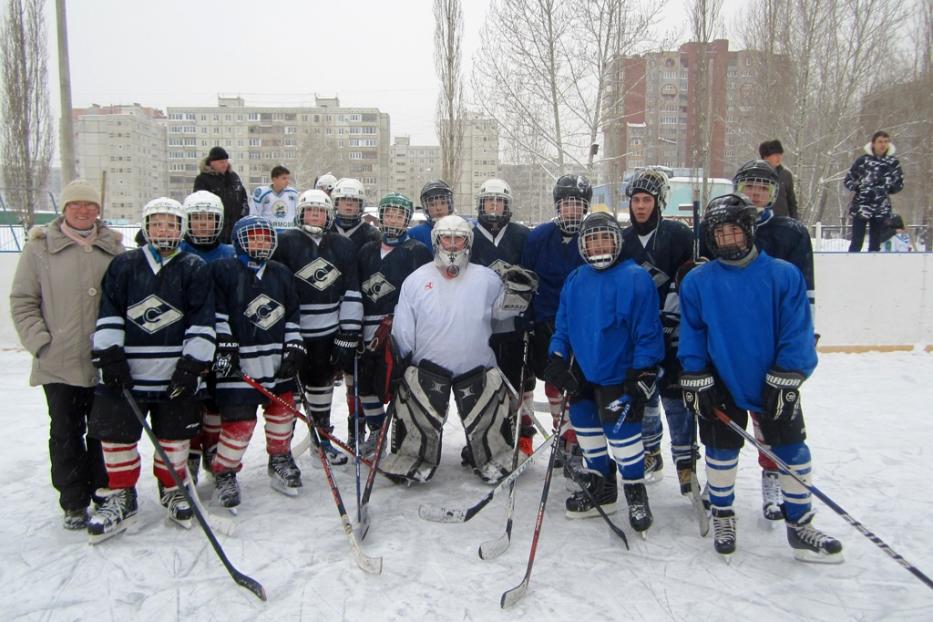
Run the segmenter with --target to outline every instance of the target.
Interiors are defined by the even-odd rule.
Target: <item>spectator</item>
[[[880,130],[873,134],[871,142],[864,147],[865,153],[857,158],[848,172],[844,181],[845,187],[854,193],[849,209],[852,219],[852,238],[848,252],[860,252],[864,240],[866,225],[869,230],[869,252],[880,251],[884,220],[892,214],[892,208],[889,196],[903,190],[903,173],[898,160],[894,157],[895,149],[888,133]]]
[[[239,177],[230,166],[228,153],[221,147],[216,145],[210,151],[207,157],[200,162],[200,173],[195,180],[193,191],[206,190],[220,197],[224,206],[224,221],[220,239],[221,243],[230,244],[232,228],[236,221],[249,213],[249,204],[247,191],[243,186]]]
[[[883,252],[912,252],[913,248],[910,235],[905,225],[903,218],[898,213],[893,213],[887,222],[888,228],[883,236],[882,249]]]
[[[107,482],[99,441],[86,436],[88,415],[91,409],[98,374],[91,361],[91,340],[98,314],[101,280],[112,258],[123,251],[121,234],[110,229],[99,220],[101,199],[97,190],[85,180],[75,180],[64,187],[61,197],[63,215],[48,225],[34,227],[18,263],[10,296],[11,310],[15,327],[23,345],[33,356],[30,384],[44,386],[50,420],[49,448],[52,484],[58,492],[66,529],[85,529],[87,509],[97,488],[106,488]]]
[[[772,210],[776,216],[787,216],[794,219],[798,219],[798,206],[794,188],[793,176],[792,172],[783,166],[783,146],[779,140],[775,139],[763,142],[759,146],[759,153],[761,158],[766,161],[777,171],[779,180],[778,194],[773,203]]]
[[[271,184],[267,186],[258,186],[253,193],[253,205],[250,214],[270,220],[278,232],[296,226],[295,217],[298,194],[297,190],[289,185],[290,179],[290,172],[285,166],[277,165],[271,171]]]

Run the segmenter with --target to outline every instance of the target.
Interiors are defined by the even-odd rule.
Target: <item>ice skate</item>
[[[646,484],[652,484],[660,482],[663,478],[663,460],[660,448],[657,448],[650,451],[646,450],[644,455],[645,473],[644,479]]]
[[[736,546],[736,524],[734,510],[714,507],[712,509],[712,519],[714,535],[714,548],[717,553],[721,555],[726,563],[731,563],[731,555],[735,552]]]
[[[136,492],[134,488],[112,490],[104,499],[103,503],[95,511],[87,522],[87,527],[90,544],[95,544],[122,532],[134,521],[138,509]]]
[[[168,518],[186,529],[191,529],[192,523],[193,511],[188,501],[179,487],[175,486],[165,488],[160,481],[159,486],[160,502],[168,511]]]
[[[794,551],[795,558],[800,561],[815,563],[838,564],[844,561],[841,542],[813,527],[812,522],[815,513],[811,510],[807,512],[796,522],[787,521],[786,525],[788,542]]]
[[[268,472],[271,487],[277,491],[287,496],[297,496],[298,490],[302,485],[300,471],[294,461],[291,452],[287,452],[282,454],[269,455]]]
[[[231,513],[236,514],[236,509],[240,504],[240,490],[235,471],[227,471],[215,474],[215,497],[222,507],[228,509]]]
[[[646,489],[643,483],[636,484],[625,484],[623,488],[628,506],[629,512],[629,519],[632,529],[639,533],[643,539],[647,539],[647,531],[651,526],[653,522],[653,516],[651,512]]]
[[[66,530],[82,530],[87,527],[88,517],[88,513],[86,508],[82,508],[75,510],[66,510],[64,513],[63,525]]]
[[[599,512],[590,497],[595,500],[607,515],[616,512],[617,497],[618,493],[616,480],[614,471],[610,477],[604,477],[600,474],[590,471],[583,471],[578,476],[578,482],[590,493],[589,497],[584,490],[578,490],[565,501],[566,516],[573,519],[599,516]]]

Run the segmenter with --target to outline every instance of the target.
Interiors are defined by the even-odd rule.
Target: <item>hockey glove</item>
[[[113,346],[101,351],[92,351],[92,362],[94,366],[101,370],[102,382],[111,389],[119,392],[124,388],[132,388],[134,383],[124,350],[118,346]]]
[[[685,372],[680,375],[680,383],[684,405],[694,416],[711,421],[715,421],[714,409],[719,407],[718,396],[713,375],[708,370],[695,373],[689,373]]]
[[[206,370],[207,364],[196,360],[186,354],[178,361],[167,390],[170,399],[174,399],[185,398],[193,396],[197,390],[200,375]]]
[[[331,365],[338,369],[348,373],[353,373],[353,363],[357,353],[357,349],[359,341],[359,335],[355,333],[339,331],[334,338],[332,354],[330,360]]]
[[[501,276],[504,288],[501,306],[503,310],[523,312],[527,309],[538,286],[538,278],[535,273],[520,266],[514,265],[504,271]]]
[[[543,373],[543,379],[571,397],[575,396],[579,393],[581,386],[581,380],[563,357],[557,354],[552,355]]]
[[[630,369],[627,373],[623,386],[623,391],[631,397],[636,408],[643,408],[646,402],[653,396],[656,391],[658,376],[657,368],[647,368],[645,369]]]
[[[799,389],[805,379],[802,373],[777,369],[772,369],[766,374],[763,398],[765,405],[765,416],[770,416],[776,421],[781,419],[792,420],[800,409],[800,398]]]
[[[293,378],[299,371],[305,362],[307,355],[307,350],[302,342],[293,341],[285,344],[282,359],[276,378],[283,379]]]
[[[239,345],[230,335],[219,335],[217,342],[217,352],[214,363],[213,368],[218,377],[225,378],[234,373],[239,367]]]

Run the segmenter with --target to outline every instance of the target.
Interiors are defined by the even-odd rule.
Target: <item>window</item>
[[[362,160],[363,158],[363,154],[362,152],[354,151],[355,152],[350,152],[350,159],[353,160]]]
[[[249,139],[249,146],[252,147],[257,147],[261,146],[261,139],[257,138],[253,138]]]
[[[260,118],[259,113],[249,113],[248,118],[251,121],[256,121],[260,120]]]

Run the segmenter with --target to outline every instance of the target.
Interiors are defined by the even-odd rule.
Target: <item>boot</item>
[[[100,506],[92,515],[87,523],[87,527],[90,543],[95,544],[124,531],[134,518],[138,510],[136,488],[112,489]]]
[[[577,476],[580,483],[590,495],[580,489],[567,499],[565,505],[567,518],[585,518],[599,516],[599,513],[590,497],[596,501],[606,514],[611,514],[615,512],[618,492],[615,470],[607,477],[593,471],[583,471]]]
[[[66,530],[82,530],[87,527],[88,517],[87,507],[75,510],[66,510],[64,513],[64,518],[63,525]]]
[[[624,491],[629,511],[629,519],[631,527],[637,532],[641,532],[644,538],[646,532],[651,526],[653,522],[653,517],[650,508],[646,489],[643,483],[635,484],[624,484]]]
[[[788,541],[794,552],[795,558],[801,561],[817,563],[842,563],[844,559],[842,553],[843,548],[841,542],[813,527],[812,522],[814,513],[811,509],[795,522],[786,521],[787,535]]]

